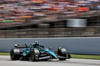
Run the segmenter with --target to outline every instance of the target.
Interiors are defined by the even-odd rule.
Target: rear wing
[[[17,48],[29,48],[30,46],[30,44],[15,44],[14,47]]]

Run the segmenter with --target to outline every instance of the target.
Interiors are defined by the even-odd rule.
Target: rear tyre
[[[10,53],[10,56],[11,60],[19,60],[20,58],[20,50],[18,49],[12,49]]]
[[[65,58],[59,58],[59,60],[66,60],[66,53],[66,49],[64,48],[59,48],[58,51],[58,55],[64,57],[65,57]]]
[[[32,50],[31,51],[30,56],[30,60],[33,61],[38,61],[39,59],[39,50],[38,49],[34,49]]]
[[[68,53],[67,58],[70,59],[71,57],[70,53]]]

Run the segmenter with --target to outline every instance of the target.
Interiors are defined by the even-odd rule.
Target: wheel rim
[[[34,51],[32,51],[31,54],[31,60],[34,61]]]

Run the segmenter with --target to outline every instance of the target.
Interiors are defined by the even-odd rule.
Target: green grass
[[[82,59],[93,59],[100,60],[100,55],[83,55],[75,54],[71,54],[72,59],[73,58]],[[0,55],[7,56],[11,55],[9,54],[11,53],[6,53],[0,52]]]
[[[100,60],[100,55],[83,55],[75,54],[71,54],[72,59],[73,58],[84,59],[93,59]]]
[[[9,56],[11,54],[9,53],[0,52],[0,55]]]

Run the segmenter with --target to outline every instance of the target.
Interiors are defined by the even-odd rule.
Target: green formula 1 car
[[[65,60],[71,58],[71,55],[68,53],[67,52],[65,48],[61,48],[60,46],[56,52],[50,50],[53,50],[50,48],[45,48],[45,46],[43,45],[38,44],[38,42],[36,42],[30,45],[24,44],[22,45],[21,43],[21,45],[19,44],[15,44],[15,48],[11,50],[10,54],[11,60],[27,60],[34,61],[45,60],[54,59]]]

